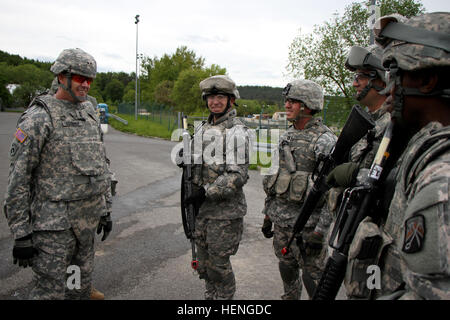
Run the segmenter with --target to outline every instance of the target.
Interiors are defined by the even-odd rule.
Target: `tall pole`
[[[136,15],[135,17],[136,31],[136,70],[135,89],[135,120],[137,120],[138,108],[138,31],[139,15]]]
[[[373,28],[375,25],[376,21],[379,17],[379,10],[376,5],[376,0],[371,0],[371,4],[369,8],[369,15],[370,13],[369,21],[370,31],[370,45],[374,44],[374,35]]]

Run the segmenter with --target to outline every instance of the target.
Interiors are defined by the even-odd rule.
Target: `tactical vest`
[[[193,168],[193,181],[195,185],[202,186],[213,183],[217,178],[225,173],[226,161],[226,157],[227,129],[231,129],[236,125],[243,124],[235,118],[236,111],[234,109],[221,118],[223,121],[214,125],[211,123],[212,119],[207,122],[203,122],[196,130],[194,137],[194,144],[196,139],[202,138],[202,143],[201,150],[195,150],[195,146],[193,146],[194,159],[197,156],[195,151],[202,152],[202,164],[195,164]],[[216,157],[219,161],[214,161]],[[208,158],[213,161],[207,161]]]
[[[298,130],[293,127],[289,128],[285,135],[281,138],[281,142],[279,146],[279,152],[280,156],[279,167],[277,174],[265,177],[263,183],[264,188],[267,194],[276,196],[290,201],[299,202],[303,201],[304,196],[308,189],[312,187],[312,182],[311,177],[316,165],[316,161],[314,148],[319,137],[326,132],[331,132],[327,127],[323,125],[320,118],[313,118],[306,126],[304,130]],[[295,172],[291,172],[289,162],[289,155],[286,155],[282,146],[283,141],[287,141],[294,161]]]
[[[48,95],[35,98],[35,104],[44,108],[51,118],[52,128],[49,138],[43,147],[40,157],[40,166],[38,166],[34,175],[34,188],[36,196],[41,200],[62,201],[80,200],[105,193],[110,183],[110,175],[107,167],[106,156],[98,120],[92,108],[82,107],[68,107],[66,103]]]
[[[359,163],[359,168],[370,168],[374,159],[379,146],[384,134],[385,129],[390,122],[390,113],[387,112],[383,106],[382,108],[376,111],[372,116],[376,124],[375,128],[368,133],[351,148],[350,157],[350,161]]]
[[[446,127],[435,131],[431,134],[424,135],[409,142],[409,146],[397,163],[396,178],[397,183],[394,195],[390,205],[389,214],[385,224],[381,227],[371,222],[372,220],[368,218],[361,222],[355,235],[349,251],[349,260],[345,282],[347,294],[353,298],[375,298],[381,296],[389,295],[394,298],[402,293],[399,289],[403,289],[404,281],[404,273],[407,267],[401,253],[405,231],[405,221],[408,213],[419,211],[437,203],[438,191],[434,190],[432,182],[426,187],[430,189],[426,197],[410,200],[413,185],[417,177],[429,162],[450,149],[450,128]],[[371,265],[378,265],[381,270],[381,291],[370,291],[367,287],[367,268]],[[376,255],[368,257],[363,251],[364,243],[376,236],[381,237],[381,246],[377,248]],[[428,266],[425,268],[430,268],[432,261],[421,261]],[[412,262],[417,267],[418,261]],[[408,198],[411,202],[408,205]],[[435,270],[436,274],[440,270]]]

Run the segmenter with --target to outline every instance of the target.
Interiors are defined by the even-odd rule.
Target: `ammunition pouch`
[[[381,253],[384,247],[392,243],[392,239],[382,232],[380,228],[374,223],[370,217],[366,217],[359,225],[356,232],[349,250],[348,259],[348,264],[344,282],[348,296],[352,299],[370,299],[371,291],[368,287],[367,282],[368,276],[367,271],[369,266],[377,264]]]
[[[278,175],[278,171],[276,174],[270,175],[265,175],[263,179],[263,188],[267,196],[274,196],[276,193],[273,187],[274,187],[276,180],[277,182]]]
[[[280,168],[280,170],[277,179],[275,183],[275,193],[279,196],[285,196],[286,191],[290,188],[289,187],[291,179],[291,175],[288,171],[288,170],[284,168]]]
[[[302,171],[297,171],[292,175],[291,179],[289,197],[287,198],[291,201],[299,202],[303,200],[305,194],[308,188],[309,182],[309,178],[310,174],[306,172]]]

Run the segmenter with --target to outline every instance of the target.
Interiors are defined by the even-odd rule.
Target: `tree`
[[[322,25],[315,25],[313,34],[300,34],[295,37],[289,48],[287,72],[296,78],[303,78],[315,81],[324,87],[325,92],[332,95],[342,95],[349,98],[353,96],[354,92],[351,79],[352,73],[345,68],[344,64],[351,46],[369,46],[370,31],[367,25],[369,14],[368,8],[370,1],[364,2],[355,2],[346,7],[343,16],[335,13],[331,19]],[[396,12],[407,17],[415,16],[424,12],[423,5],[417,0],[382,0],[378,2],[382,16]]]
[[[141,80],[141,88],[144,87],[148,92],[151,100],[155,100],[155,89],[162,81],[176,81],[182,71],[189,69],[191,70],[196,69],[201,69],[204,65],[204,58],[197,57],[194,51],[190,50],[185,46],[178,47],[175,53],[171,55],[165,54],[160,58],[155,57],[152,59],[148,57],[144,57],[141,67],[142,71]]]
[[[105,95],[111,100],[111,101],[116,103],[121,101],[123,96],[124,91],[124,87],[122,83],[117,79],[112,79],[112,80],[108,82],[104,90]]]
[[[202,99],[199,84],[202,80],[211,76],[226,73],[226,69],[213,64],[208,68],[187,69],[181,72],[177,80],[175,81],[171,97],[178,111],[182,111],[187,113],[191,113],[204,107],[205,103]]]
[[[14,92],[11,101],[11,107],[26,107],[36,95],[50,88],[51,83],[53,79],[53,75],[50,71],[41,69],[33,64],[20,64],[16,66],[12,65],[8,65],[5,63],[0,63],[0,77],[5,84],[16,84],[20,85]]]
[[[3,111],[5,107],[10,105],[12,101],[12,97],[8,90],[7,91],[6,85],[8,84],[5,77],[0,72],[0,107],[1,111]]]
[[[131,81],[134,87],[134,74],[129,74],[122,72],[115,73],[111,72],[105,73],[97,73],[96,77],[91,86],[89,94],[97,98],[98,101],[122,101],[123,99],[124,90]],[[112,81],[112,85],[110,84]],[[115,91],[113,87],[115,87]]]
[[[168,80],[164,80],[157,85],[154,94],[156,103],[157,102],[168,106],[173,105],[173,101],[171,98],[172,91],[174,86],[174,81]]]

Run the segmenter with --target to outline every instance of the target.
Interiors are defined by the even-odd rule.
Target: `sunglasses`
[[[74,81],[78,83],[84,83],[86,81],[89,86],[92,83],[93,79],[93,78],[86,77],[81,75],[73,74],[71,76],[73,81]]]
[[[355,81],[359,83],[361,79],[375,79],[376,77],[376,72],[372,72],[369,74],[358,72],[360,73],[355,73],[353,78],[354,80]]]

